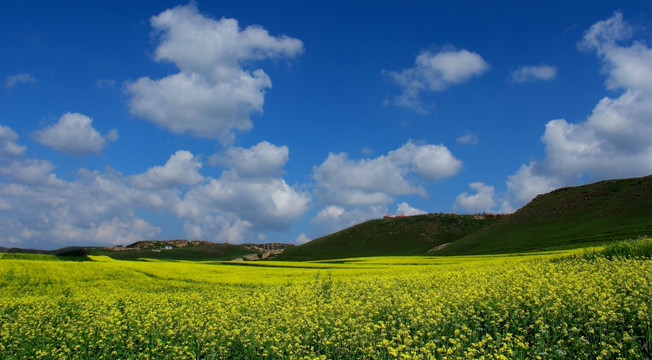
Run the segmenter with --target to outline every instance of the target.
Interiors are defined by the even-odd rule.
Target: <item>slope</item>
[[[90,250],[89,255],[104,255],[115,259],[124,260],[133,260],[141,258],[172,260],[226,260],[253,253],[250,249],[240,245],[236,245],[217,243],[203,243],[196,245],[191,245],[180,247],[173,247],[169,249],[165,249],[163,244],[159,248],[150,247],[126,247],[121,249],[115,248],[94,248]]]
[[[293,261],[319,260],[371,256],[393,256],[422,254],[436,247],[456,240],[498,221],[499,215],[478,216],[472,215],[438,214],[430,214],[395,218],[371,220],[314,240],[302,245],[289,248],[277,258],[278,260]]]
[[[579,247],[618,239],[633,238],[644,235],[652,235],[652,175],[647,177],[603,181],[583,186],[563,188],[539,196],[498,224],[468,236],[433,254],[440,255],[492,254]]]

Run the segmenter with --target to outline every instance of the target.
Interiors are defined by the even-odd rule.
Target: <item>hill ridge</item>
[[[278,260],[298,261],[305,260],[323,260],[352,257],[406,255],[419,255],[445,243],[449,243],[496,222],[505,215],[499,214],[476,214],[468,215],[438,213],[369,220],[289,249],[279,256]]]
[[[605,180],[580,186],[560,188],[538,196],[496,225],[460,239],[441,251],[436,255],[456,255],[489,254],[530,251],[583,246],[652,234],[652,175],[643,177]]]

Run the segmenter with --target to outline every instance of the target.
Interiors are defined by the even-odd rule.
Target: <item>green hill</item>
[[[180,247],[173,247],[166,249],[163,245],[159,247],[126,247],[121,249],[117,248],[94,248],[89,251],[89,255],[105,255],[115,259],[124,260],[133,260],[141,258],[175,260],[229,260],[241,256],[254,253],[249,249],[240,245],[236,245],[217,243],[204,243],[206,244],[191,245]]]
[[[485,216],[445,214],[430,214],[404,217],[371,220],[314,240],[302,245],[286,249],[277,259],[289,261],[319,260],[371,256],[394,256],[423,254],[436,247],[452,242],[487,226],[497,222],[500,216],[489,215]]]
[[[0,252],[46,254],[84,259],[88,255],[106,255],[116,259],[150,258],[176,260],[229,260],[241,257],[248,260],[273,259],[293,261],[320,260],[372,256],[449,255],[500,254],[591,246],[615,240],[652,235],[652,175],[646,177],[603,181],[583,186],[563,188],[539,196],[511,215],[476,215],[432,214],[371,220],[298,246],[287,244],[245,244],[241,245],[219,244],[203,241],[172,240],[162,241],[140,241],[125,247],[71,247],[48,251],[30,249],[0,248]]]
[[[122,260],[145,258],[171,260],[230,260],[241,258],[249,260],[272,259],[285,249],[293,247],[292,244],[271,243],[261,244],[246,244],[234,245],[226,243],[213,243],[208,241],[170,240],[144,240],[122,247],[107,247],[87,249],[89,255],[103,255]]]
[[[294,246],[293,244],[275,243],[234,245],[226,243],[213,243],[208,241],[194,240],[142,240],[126,246],[92,247],[71,246],[55,250],[47,250],[12,248],[0,247],[0,253],[16,254],[52,255],[71,260],[87,260],[87,255],[106,256],[121,260],[135,260],[144,258],[148,259],[214,261],[231,260],[240,258],[246,260],[271,260],[286,249]]]
[[[652,176],[638,178],[602,181],[593,184],[575,187],[563,188],[538,196],[522,208],[493,226],[468,236],[433,254],[438,255],[454,255],[491,254],[580,247],[619,239],[634,238],[644,235],[652,235]]]

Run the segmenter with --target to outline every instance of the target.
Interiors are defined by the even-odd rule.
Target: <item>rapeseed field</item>
[[[213,262],[117,261],[99,257],[87,262],[51,261],[49,257],[0,258],[0,358],[5,359],[571,359],[649,359],[652,355],[652,261],[640,258],[584,257],[561,253],[512,256],[369,258],[308,263],[263,262],[234,264]]]

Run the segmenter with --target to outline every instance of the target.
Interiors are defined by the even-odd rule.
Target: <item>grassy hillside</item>
[[[492,254],[578,247],[619,239],[634,238],[644,235],[652,235],[652,176],[639,178],[604,181],[584,186],[563,188],[538,196],[522,208],[499,223],[482,231],[470,235],[433,254],[444,255]]]
[[[317,239],[305,244],[287,249],[278,259],[288,261],[300,261],[372,256],[397,256],[422,254],[440,245],[452,242],[496,222],[496,216],[480,217],[469,215],[439,214],[430,214],[396,218],[371,220]]]
[[[125,248],[121,250],[110,250],[106,248],[94,248],[89,251],[88,255],[104,255],[116,259],[125,260],[142,258],[175,260],[229,260],[241,256],[254,253],[251,249],[238,245],[215,243],[206,243],[208,244],[192,245],[165,250],[146,248]]]
[[[133,260],[142,258],[168,260],[232,260],[242,257],[246,260],[273,259],[286,248],[293,247],[294,244],[276,243],[231,245],[227,243],[213,243],[208,241],[194,240],[142,240],[126,246],[98,247],[90,247],[72,246],[54,250],[47,250],[12,248],[0,247],[0,254],[17,254],[21,255],[30,254],[41,256],[55,256],[63,259],[80,261],[87,260],[87,256],[107,256],[114,259],[127,260]]]

